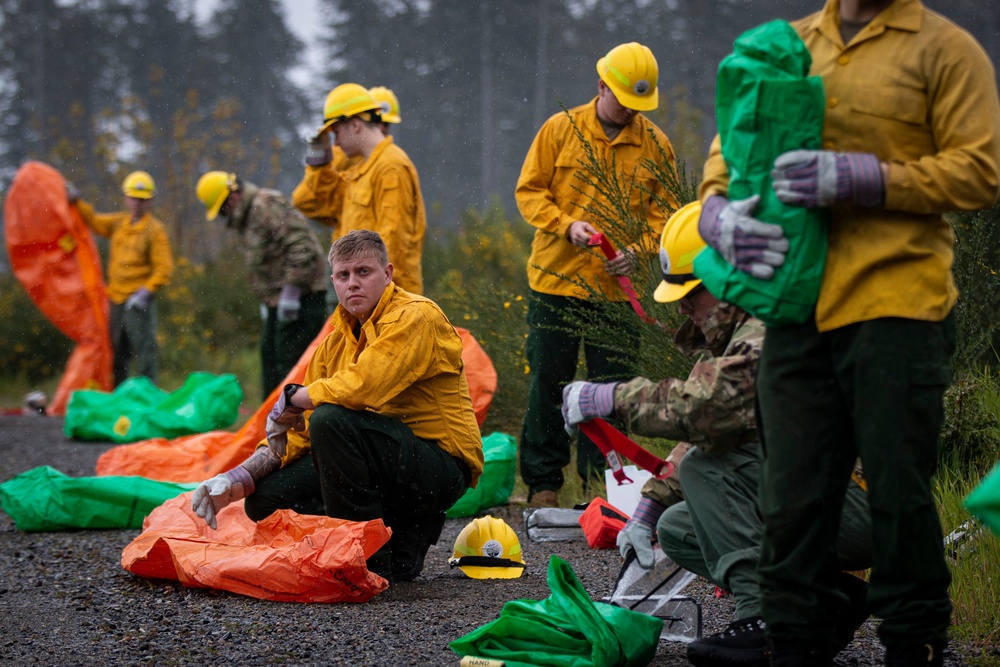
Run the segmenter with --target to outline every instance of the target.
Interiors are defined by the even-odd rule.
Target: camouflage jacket
[[[325,291],[329,283],[330,268],[321,244],[306,218],[293,207],[287,198],[278,191],[258,188],[249,182],[242,185],[243,198],[226,225],[240,232],[243,239],[242,247],[251,288],[258,300],[269,307],[276,307],[282,285],[291,284],[299,286],[303,293]]]
[[[764,324],[731,304],[721,303],[708,314],[703,331],[689,320],[676,332],[675,343],[680,350],[690,355],[701,354],[686,380],[673,378],[656,381],[640,378],[618,384],[615,391],[615,412],[626,424],[630,432],[649,437],[659,437],[689,442],[707,451],[725,449],[756,441],[755,406],[755,377],[764,335]]]

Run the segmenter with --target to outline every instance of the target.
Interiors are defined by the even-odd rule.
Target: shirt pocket
[[[852,97],[850,107],[853,113],[863,116],[855,126],[867,128],[864,133],[878,144],[888,146],[890,150],[878,156],[884,159],[915,159],[935,151],[928,119],[928,100],[921,91],[897,87],[858,87]]]

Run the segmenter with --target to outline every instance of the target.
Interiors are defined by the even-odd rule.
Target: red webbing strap
[[[673,464],[658,457],[640,446],[603,419],[596,418],[579,424],[580,428],[597,446],[606,458],[615,478],[619,484],[632,481],[623,471],[620,455],[634,462],[639,467],[650,472],[659,479],[665,479],[673,473]]]
[[[624,292],[628,298],[633,309],[640,318],[645,322],[649,324],[653,324],[668,332],[673,332],[673,330],[668,328],[660,322],[646,314],[639,300],[629,277],[623,275],[617,278]],[[605,235],[600,232],[591,236],[589,243],[592,246],[600,246],[603,253],[608,260],[614,259],[618,254]]]

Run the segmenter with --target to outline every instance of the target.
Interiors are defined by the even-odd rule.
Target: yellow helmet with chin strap
[[[525,565],[519,539],[511,527],[501,519],[490,516],[473,519],[459,534],[455,541],[453,557],[449,561],[450,567],[459,567],[468,577],[477,579],[496,578],[519,578],[523,572]]]
[[[693,261],[707,245],[700,235],[698,225],[702,205],[696,200],[678,209],[667,221],[661,235],[659,255],[662,274],[662,281],[654,292],[654,299],[658,302],[673,302],[681,299],[703,282],[693,274]]]
[[[325,130],[337,122],[346,120],[358,116],[367,121],[378,121],[382,107],[379,103],[366,88],[356,83],[344,83],[333,89],[327,96],[324,106],[324,121],[319,131]]]
[[[372,96],[381,106],[380,115],[383,122],[396,124],[401,123],[400,108],[398,99],[392,90],[383,86],[368,89]]]
[[[206,208],[206,220],[211,221],[215,219],[229,194],[239,189],[237,174],[220,171],[211,171],[202,175],[197,184],[196,193],[198,198]]]
[[[620,104],[629,109],[640,111],[654,111],[658,105],[658,66],[655,58],[649,48],[636,42],[631,42],[614,47],[608,54],[597,62],[597,70],[601,79],[612,91]]]
[[[122,191],[125,196],[137,199],[151,199],[155,194],[155,184],[151,176],[146,171],[134,171],[126,176],[122,184]]]

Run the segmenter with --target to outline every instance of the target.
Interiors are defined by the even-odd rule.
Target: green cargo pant
[[[632,379],[634,372],[634,354],[627,358],[621,353],[587,342],[586,337],[574,333],[580,325],[574,314],[598,312],[597,306],[581,299],[544,294],[532,291],[527,314],[529,329],[526,350],[531,374],[529,386],[528,402],[519,448],[521,476],[529,488],[529,494],[542,490],[559,490],[564,483],[563,469],[571,460],[570,439],[565,430],[561,410],[563,387],[575,378],[580,348],[582,343],[587,369],[586,379],[601,382]],[[577,470],[585,482],[604,472],[605,461],[597,446],[580,433],[577,443]],[[639,342],[637,331],[622,331],[623,349],[637,350]],[[624,309],[630,308],[626,302],[619,305]]]
[[[664,553],[681,566],[711,581],[735,597],[737,619],[760,616],[760,588],[756,570],[762,542],[762,521],[758,505],[759,463],[759,445],[751,443],[721,454],[707,453],[695,446],[687,453],[679,469],[680,481],[685,500],[669,507],[661,516],[657,525],[657,536]],[[836,546],[840,569],[861,570],[871,565],[871,519],[865,492],[852,480],[848,487]]]
[[[156,384],[158,365],[157,361],[158,347],[156,339],[157,325],[157,310],[155,296],[149,302],[146,308],[127,308],[124,303],[120,304],[110,303],[109,318],[109,330],[113,353],[113,371],[115,387],[129,377],[129,365],[135,359],[135,375],[147,377]]]
[[[299,316],[295,321],[279,322],[277,318],[277,308],[267,308],[267,316],[263,319],[260,343],[263,397],[265,400],[272,390],[281,383],[298,361],[324,325],[326,320],[325,291],[302,294]]]
[[[872,614],[882,619],[878,633],[884,646],[945,642],[951,607],[948,591],[950,576],[943,553],[942,532],[930,482],[938,457],[938,438],[943,419],[943,393],[951,378],[951,359],[955,338],[954,319],[951,315],[940,323],[886,317],[819,333],[814,324],[767,328],[758,375],[759,426],[763,434],[761,505],[764,522],[764,542],[759,569],[763,612],[773,643],[794,648],[816,645],[830,636],[830,614],[837,602],[831,571],[837,567],[833,549],[847,481],[857,456],[862,458],[868,485],[873,531],[873,564],[868,599]]]

